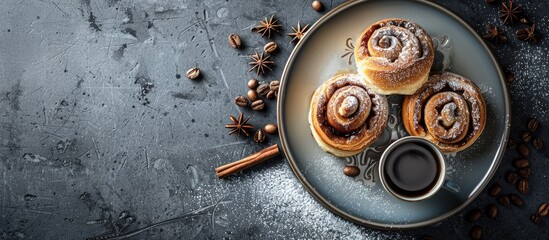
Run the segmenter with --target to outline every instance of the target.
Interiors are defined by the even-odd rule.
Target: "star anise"
[[[229,132],[229,136],[230,135],[234,133],[237,133],[237,135],[241,135],[239,134],[242,133],[249,137],[249,134],[246,129],[252,129],[253,127],[252,125],[248,124],[247,123],[250,118],[250,117],[245,118],[244,120],[243,113],[239,113],[238,119],[231,115],[229,116],[231,120],[234,123],[224,125],[227,128],[233,129]]]
[[[259,34],[260,32],[262,37],[265,36],[266,33],[267,35],[270,40],[271,33],[272,31],[279,32],[278,28],[279,29],[282,25],[281,25],[277,23],[279,21],[276,19],[274,19],[274,15],[272,15],[269,20],[265,17],[265,19],[264,21],[260,21],[260,25],[253,27],[252,30],[256,30]]]
[[[516,35],[517,39],[524,41],[526,41],[532,43],[537,43],[537,39],[535,31],[535,24],[534,24],[530,27],[528,27],[523,29],[519,29],[516,31]]]
[[[265,53],[263,52],[259,55],[256,51],[254,54],[250,56],[252,60],[252,61],[248,64],[253,66],[252,67],[249,71],[253,71],[255,69],[257,75],[265,73],[265,69],[272,71],[272,68],[270,67],[274,62],[270,60],[270,56],[265,56]]]
[[[483,37],[488,40],[493,40],[500,43],[503,43],[507,41],[507,38],[503,32],[496,26],[489,24],[487,24],[486,27],[486,33]]]
[[[499,16],[504,22],[506,24],[514,23],[514,21],[518,19],[519,16],[522,12],[522,6],[520,5],[513,4],[513,0],[509,0],[508,4],[507,4],[503,2],[501,7],[499,10]]]
[[[293,42],[296,40],[301,40],[301,39],[304,35],[307,30],[307,29],[309,25],[305,25],[302,29],[300,22],[298,21],[297,29],[293,27],[292,26],[292,30],[295,31],[287,35],[294,38],[290,41]]]

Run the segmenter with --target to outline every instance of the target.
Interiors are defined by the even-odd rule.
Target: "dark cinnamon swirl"
[[[434,60],[434,51],[431,38],[426,31],[417,24],[407,20],[394,18],[382,20],[370,25],[360,36],[354,50],[355,61],[359,73],[363,76],[368,87],[380,94],[403,94],[407,95],[412,94],[426,82],[432,65]]]
[[[404,125],[407,131],[411,135],[424,137],[434,143],[444,152],[455,152],[463,150],[473,144],[481,134],[485,126],[486,118],[486,105],[479,88],[470,80],[462,76],[448,72],[432,75],[424,86],[414,94],[404,98],[402,105],[402,116]]]
[[[360,76],[353,74],[340,74],[334,76],[319,87],[315,92],[311,100],[309,119],[311,130],[315,139],[322,149],[336,156],[342,157],[351,156],[359,153],[369,146],[382,134],[388,119],[388,104],[385,97],[374,92],[365,85]]]

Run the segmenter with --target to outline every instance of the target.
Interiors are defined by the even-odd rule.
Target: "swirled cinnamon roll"
[[[394,18],[382,20],[370,25],[360,36],[354,50],[355,61],[357,66],[358,71],[365,79],[367,86],[378,93],[386,95],[391,94],[402,94],[407,95],[412,94],[418,89],[427,81],[432,64],[434,60],[434,51],[431,38],[425,30],[417,24],[407,20]]]
[[[334,76],[318,88],[314,93],[311,100],[309,119],[311,130],[314,138],[323,150],[337,156],[342,157],[351,156],[359,153],[369,146],[382,134],[388,119],[388,104],[385,97],[374,92],[365,85],[360,76],[353,74],[340,74]]]
[[[410,135],[424,137],[434,143],[444,152],[457,152],[465,149],[474,143],[481,134],[485,126],[486,118],[486,105],[479,88],[470,80],[460,75],[448,72],[432,75],[424,86],[418,90],[415,94],[405,97],[402,104],[402,117],[405,128]]]

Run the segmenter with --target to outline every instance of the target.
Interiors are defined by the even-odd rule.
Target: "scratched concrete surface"
[[[247,80],[255,75],[248,72],[246,56],[261,48],[267,41],[249,30],[261,18],[275,13],[287,31],[299,21],[311,24],[322,15],[310,9],[310,1],[136,0],[2,0],[0,4],[0,219],[0,239],[77,239],[119,235],[135,239],[197,239],[300,238],[416,238],[427,234],[439,238],[467,238],[471,224],[463,221],[463,212],[436,226],[408,232],[391,232],[374,230],[349,223],[326,211],[308,195],[295,178],[282,157],[226,181],[217,180],[212,171],[216,166],[238,159],[277,141],[277,137],[270,136],[266,144],[258,145],[250,139],[228,136],[224,126],[229,114],[236,115],[241,111],[253,117],[251,123],[257,126],[276,121],[275,101],[268,101],[267,111],[259,112],[239,109],[231,103],[234,96],[245,93]],[[549,59],[546,39],[533,46],[515,40],[512,35],[516,26],[505,28],[511,42],[505,45],[491,44],[505,68],[515,72],[518,80],[510,87],[514,113],[512,134],[516,137],[525,128],[523,123],[530,115],[539,118],[544,127],[549,125],[547,92]],[[549,232],[546,219],[539,227],[529,223],[529,216],[541,202],[549,200],[547,150],[533,153],[532,193],[524,196],[526,207],[501,207],[497,222],[483,217],[480,222],[489,238],[544,238]],[[441,2],[468,20],[482,34],[485,22],[501,24],[497,17],[497,7],[475,0]],[[260,80],[277,80],[293,47],[286,36],[275,34],[274,39],[282,47],[274,57],[276,68]],[[535,20],[539,29],[546,29],[548,4],[544,1],[515,1],[524,4],[529,17]],[[503,182],[503,174],[512,168],[509,163],[516,155],[510,151],[493,181],[501,183],[506,193],[514,192],[514,187]],[[241,34],[244,44],[242,51],[230,48],[225,37],[233,32]],[[185,78],[185,70],[196,66],[202,69],[202,80],[192,81]],[[495,200],[484,194],[466,209],[482,208]],[[344,1],[322,1],[329,10]],[[540,134],[547,136],[548,128],[542,127]],[[134,235],[124,235],[143,228]]]

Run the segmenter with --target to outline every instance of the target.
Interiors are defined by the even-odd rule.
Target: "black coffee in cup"
[[[389,152],[385,161],[384,165],[385,180],[388,187],[397,194],[406,197],[416,197],[424,195],[430,192],[436,185],[440,177],[441,166],[437,154],[428,146],[420,142],[406,142]]]

